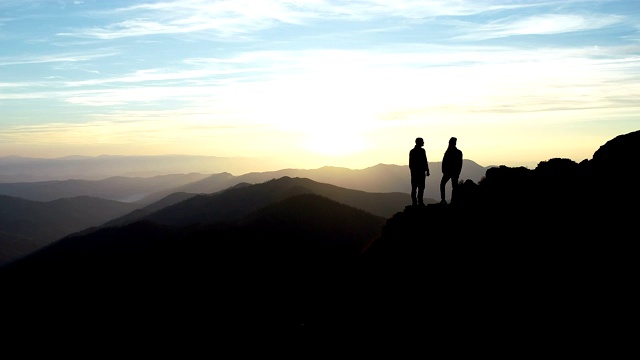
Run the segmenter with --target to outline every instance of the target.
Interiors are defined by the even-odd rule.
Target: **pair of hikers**
[[[409,151],[409,165],[411,176],[411,193],[412,205],[424,205],[424,201],[423,196],[425,187],[426,177],[430,176],[430,172],[425,149],[423,148],[424,140],[420,137],[415,139],[415,147]],[[448,181],[451,181],[452,189],[451,203],[453,203],[455,193],[457,189],[459,176],[462,168],[463,158],[463,154],[457,147],[457,137],[450,137],[449,143],[442,160],[442,177],[440,183],[440,190],[441,204],[447,204],[445,196],[445,188]]]

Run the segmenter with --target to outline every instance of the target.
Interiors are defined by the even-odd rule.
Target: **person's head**
[[[419,137],[415,139],[415,144],[419,146],[423,146],[424,144],[423,138]]]
[[[451,137],[449,141],[449,145],[452,146],[456,146],[457,140],[457,138],[455,137]]]

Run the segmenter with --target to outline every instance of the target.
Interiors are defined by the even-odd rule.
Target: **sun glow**
[[[322,130],[307,134],[306,138],[306,142],[303,146],[312,152],[322,155],[334,156],[355,154],[366,149],[366,142],[362,135],[352,131],[347,131],[337,128],[327,128]]]

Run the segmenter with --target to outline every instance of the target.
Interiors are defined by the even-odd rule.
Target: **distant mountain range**
[[[388,194],[351,189],[303,177],[282,176],[263,181],[237,183],[222,190],[205,194],[175,192],[160,205],[113,219],[112,223],[71,234],[0,268],[4,308],[12,309],[3,320],[3,326],[17,331],[35,327],[47,335],[63,322],[74,336],[88,331],[106,337],[115,326],[120,336],[193,337],[205,331],[208,337],[222,331],[260,329],[261,336],[280,327],[299,332],[314,329],[330,333],[372,330],[395,333],[428,326],[434,333],[434,341],[459,338],[515,344],[523,350],[538,346],[541,341],[589,342],[626,336],[622,325],[635,308],[633,293],[637,213],[629,206],[640,201],[640,189],[631,179],[617,177],[621,170],[635,169],[640,158],[640,131],[618,136],[600,147],[591,159],[576,163],[567,159],[555,158],[540,162],[534,170],[501,166],[489,168],[479,181],[464,180],[453,204],[402,207],[389,217],[375,215],[368,209],[387,208]]]
[[[324,167],[316,169],[286,169],[264,172],[253,172],[238,176],[225,172],[214,174],[191,173],[187,174],[171,174],[149,177],[132,177],[114,176],[98,180],[81,180],[77,179],[27,182],[0,182],[0,194],[38,201],[49,201],[67,197],[82,196],[89,196],[125,202],[135,202],[145,206],[155,202],[174,192],[184,192],[196,194],[206,194],[220,191],[240,183],[254,184],[285,176],[309,178],[319,182],[331,184],[345,188],[370,192],[410,192],[408,166],[379,164],[375,166],[358,170],[334,167]],[[425,195],[426,199],[439,199],[440,162],[431,162],[432,174],[427,180]],[[465,160],[461,176],[462,180],[469,179],[477,183],[484,175],[487,169],[470,160]]]
[[[5,234],[0,240],[0,264],[39,248],[68,234],[92,227],[121,224],[140,219],[165,207],[197,195],[213,194],[243,184],[257,184],[284,177],[312,179],[320,183],[334,185],[334,190],[319,190],[316,185],[305,184],[306,187],[337,201],[362,209],[378,216],[389,217],[401,210],[410,201],[408,181],[408,166],[378,164],[374,167],[358,170],[333,167],[324,167],[317,169],[285,169],[267,172],[252,172],[237,177],[226,172],[211,175],[195,173],[162,175],[150,177],[131,177],[115,176],[99,180],[81,180],[75,179],[9,183],[0,183],[0,195],[6,196],[6,201],[0,201],[0,231]],[[441,163],[435,162],[430,165],[434,172],[427,180],[425,192],[425,203],[435,203],[439,195],[437,172]],[[461,179],[469,179],[477,182],[483,177],[486,170],[471,160],[465,160]],[[82,212],[62,211],[50,203],[63,199],[68,203],[78,203],[77,208],[87,210]],[[29,203],[24,211],[16,211],[17,203]],[[359,195],[339,196],[336,186],[343,191]],[[87,198],[92,198],[94,206],[89,208],[83,205]],[[113,212],[114,201],[121,203],[118,207],[121,211]],[[13,238],[25,238],[27,241],[17,241]],[[446,190],[449,198],[451,190],[450,185]],[[87,157],[75,160],[88,161]]]
[[[215,174],[201,180],[178,187],[151,194],[139,201],[142,204],[150,203],[176,191],[192,193],[213,193],[241,183],[255,184],[285,176],[307,178],[323,183],[331,184],[341,187],[375,193],[397,192],[406,193],[409,200],[410,184],[410,179],[408,166],[379,164],[372,167],[358,170],[328,166],[316,169],[284,169],[276,171],[262,172],[253,172],[238,176],[234,176],[228,173]],[[440,198],[439,187],[441,162],[430,162],[431,176],[426,179],[425,198],[426,202],[432,202]],[[478,183],[485,174],[487,169],[470,160],[464,160],[463,168],[459,179],[464,180],[468,179]],[[447,195],[450,196],[450,187],[447,187]],[[0,193],[3,193],[3,187],[0,183]]]
[[[146,178],[117,176],[99,180],[81,180],[75,179],[48,181],[5,183],[0,183],[0,194],[22,198],[35,201],[50,201],[65,198],[81,196],[88,196],[123,202],[135,202],[153,193],[175,188],[204,179],[211,175],[192,173],[188,174],[173,174],[150,177]]]
[[[337,202],[363,210],[382,218],[387,218],[404,209],[407,203],[406,194],[402,193],[372,193],[344,188],[311,180],[306,178],[293,178],[286,176],[255,184],[239,184],[221,192],[205,195],[196,195],[154,211],[148,207],[137,213],[148,213],[141,217],[137,215],[133,221],[146,220],[161,224],[183,226],[200,223],[234,222],[254,211],[294,195],[311,193],[323,196]],[[120,219],[114,219],[105,226],[123,225],[132,222],[128,215]]]
[[[287,176],[255,184],[241,183],[219,192],[208,194],[197,194],[181,192],[174,192],[147,206],[141,207],[137,204],[80,196],[45,202],[34,201],[0,195],[0,230],[6,234],[7,240],[0,239],[0,264],[4,263],[38,249],[49,243],[75,232],[96,230],[93,228],[125,225],[136,221],[147,220],[161,224],[182,226],[200,223],[225,223],[237,221],[251,212],[295,194],[318,194],[338,202],[366,211],[371,214],[383,218],[387,218],[402,210],[407,203],[408,194],[402,193],[372,193],[344,188],[303,178],[292,178]],[[11,235],[28,239],[28,247],[23,240],[17,248],[15,240],[8,240]],[[59,205],[66,205],[65,209]]]
[[[138,156],[103,155],[94,157],[86,156],[72,156],[48,159],[11,156],[5,157],[0,157],[0,182],[30,182],[73,179],[84,180],[100,180],[115,176],[134,177],[151,177],[169,174],[194,173],[213,173],[226,172],[241,174],[258,169],[265,164],[273,164],[273,161],[268,161],[260,158],[228,157],[181,155]]]

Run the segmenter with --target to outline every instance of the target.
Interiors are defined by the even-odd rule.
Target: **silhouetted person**
[[[424,205],[423,195],[425,187],[426,177],[430,175],[426,152],[423,148],[424,142],[422,138],[419,137],[415,139],[415,144],[414,148],[410,150],[409,157],[409,167],[411,175],[411,193],[412,205]]]
[[[463,153],[456,147],[457,143],[457,137],[451,137],[449,141],[449,145],[443,157],[442,166],[442,178],[440,184],[440,188],[441,204],[446,204],[445,189],[446,183],[451,179],[452,187],[452,191],[451,202],[453,203],[458,185],[459,177],[462,168],[463,160]]]

